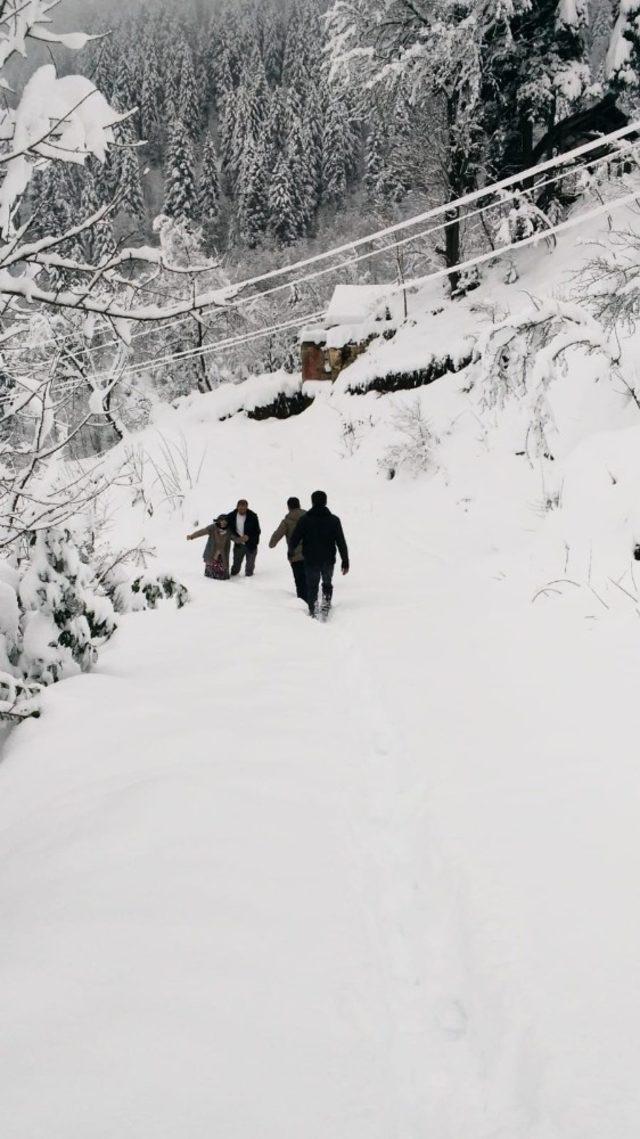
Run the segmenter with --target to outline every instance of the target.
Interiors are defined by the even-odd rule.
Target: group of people
[[[269,547],[274,548],[284,539],[298,597],[306,602],[311,616],[317,616],[319,591],[322,586],[321,612],[326,614],[331,607],[336,556],[340,554],[342,574],[349,573],[349,555],[340,519],[329,511],[325,491],[315,491],[311,496],[311,508],[307,511],[302,508],[298,497],[290,497],[287,501],[287,512],[269,541]],[[226,580],[239,574],[244,563],[246,577],[253,577],[261,532],[258,515],[249,508],[247,500],[240,499],[234,511],[218,516],[213,523],[187,536],[187,541],[206,536],[207,542],[204,550],[205,574],[208,578]]]

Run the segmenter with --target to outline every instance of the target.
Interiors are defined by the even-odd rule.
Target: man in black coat
[[[231,570],[231,576],[238,575],[246,557],[246,576],[251,577],[254,571],[261,531],[257,514],[249,509],[247,500],[240,499],[235,510],[226,515],[230,531],[241,540],[241,544],[235,545]],[[242,542],[242,538],[247,540]]]
[[[329,511],[327,504],[327,494],[323,491],[315,491],[311,497],[312,507],[299,521],[290,539],[290,546],[293,550],[301,544],[305,564],[307,584],[307,599],[311,616],[316,617],[318,593],[321,581],[323,598],[322,611],[326,614],[330,608],[333,592],[333,576],[336,559],[336,550],[340,553],[343,574],[349,573],[349,555],[340,519]]]

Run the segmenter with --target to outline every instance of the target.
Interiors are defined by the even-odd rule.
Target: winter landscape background
[[[336,0],[100,4],[0,2],[0,62],[6,98],[0,119],[0,881],[3,1085],[0,1132],[12,1139],[336,1137],[343,1139],[636,1139],[640,1117],[637,1065],[640,1000],[640,922],[634,904],[638,865],[637,683],[640,603],[640,181],[637,162],[640,85],[640,2],[529,0]],[[284,548],[267,549],[291,494],[308,501],[319,486],[342,519],[352,559],[328,623],[311,621],[296,596]],[[185,537],[246,496],[263,523],[255,578],[205,580],[200,548]]]

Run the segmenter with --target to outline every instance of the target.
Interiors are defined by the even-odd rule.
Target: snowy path
[[[305,486],[299,454],[344,516],[353,557],[352,577],[339,581],[335,617],[327,627],[311,624],[294,600],[283,552],[261,550],[256,579],[221,585],[199,577],[198,554],[173,518],[161,552],[193,590],[193,605],[127,618],[94,672],[48,691],[45,717],[13,733],[0,770],[0,897],[3,1083],[0,1135],[13,1139],[513,1139],[636,1139],[640,1107],[637,1076],[640,1012],[640,925],[633,903],[638,872],[637,679],[637,630],[625,615],[587,623],[580,602],[531,606],[531,594],[555,571],[530,564],[535,515],[502,492],[462,510],[466,486],[450,491],[435,482],[395,488],[337,465],[318,418],[279,425],[240,422],[216,438],[215,467],[188,513],[190,523],[206,516],[214,475],[229,480],[215,496],[228,502],[266,469],[279,470],[280,487],[260,490],[265,527],[279,518],[283,490]],[[400,502],[403,541],[386,540],[380,519],[395,527]]]
[[[268,581],[221,586],[197,579],[196,602],[177,617],[173,612],[135,617],[103,657],[99,672],[61,686],[47,711],[47,734],[53,749],[38,757],[38,776],[22,756],[38,726],[17,736],[4,774],[9,786],[1,817],[2,924],[12,930],[3,950],[4,971],[23,980],[8,996],[10,1021],[22,1025],[19,1039],[12,1039],[12,1078],[1,1107],[13,1139],[165,1135],[389,1137],[393,1132],[393,1080],[386,1042],[392,1034],[383,939],[364,892],[367,836],[360,825],[371,795],[365,779],[371,733],[364,710],[335,660],[331,628],[312,627]],[[91,712],[90,747],[76,720],[78,705]],[[68,1070],[75,1070],[73,1124],[70,1130]],[[47,776],[52,753],[56,756],[56,781]],[[106,1084],[114,1089],[107,1102],[99,1089]]]

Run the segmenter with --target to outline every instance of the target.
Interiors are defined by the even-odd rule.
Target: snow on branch
[[[565,365],[565,357],[570,351],[581,350],[589,354],[600,353],[612,368],[619,363],[620,345],[584,307],[567,301],[551,300],[532,306],[492,324],[479,339],[476,350],[476,360],[479,364],[478,381],[484,408],[503,407],[509,398],[519,398],[525,403],[527,423],[526,451],[530,458],[550,453],[549,431],[553,426],[553,417],[547,395],[550,386]]]

